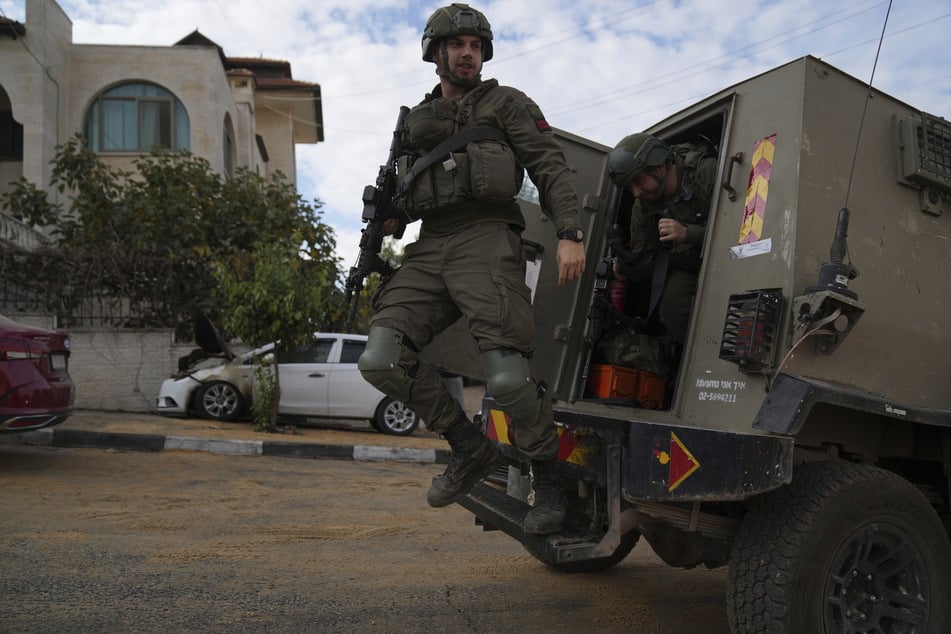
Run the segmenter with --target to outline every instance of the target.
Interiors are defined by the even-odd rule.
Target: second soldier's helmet
[[[636,133],[623,138],[610,153],[608,160],[608,173],[613,182],[620,187],[625,187],[645,168],[663,165],[667,160],[670,153],[669,147],[663,142],[652,135],[644,133]]]
[[[424,61],[431,61],[432,48],[440,41],[451,36],[462,35],[472,35],[481,38],[482,42],[483,62],[491,59],[493,51],[491,26],[486,18],[481,12],[462,3],[454,3],[449,6],[438,9],[432,14],[426,24],[422,37],[422,56]]]

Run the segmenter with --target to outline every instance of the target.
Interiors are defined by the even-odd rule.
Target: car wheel
[[[419,421],[417,414],[403,403],[386,397],[378,407],[374,418],[371,422],[375,429],[387,434],[405,436],[412,434],[418,425]]]
[[[948,601],[951,547],[938,516],[924,495],[912,484],[897,475],[871,466],[835,461],[798,466],[790,484],[754,500],[737,533],[731,557],[727,593],[727,608],[731,631],[810,632],[951,632],[951,605]]]
[[[220,381],[205,384],[199,389],[196,395],[196,408],[199,414],[203,417],[221,421],[234,421],[244,410],[244,399],[239,390],[232,384]]]

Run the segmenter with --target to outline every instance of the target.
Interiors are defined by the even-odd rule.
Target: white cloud
[[[657,0],[634,4],[628,0],[490,0],[472,3],[491,19],[495,36],[495,58],[486,64],[484,75],[518,87],[538,102],[552,125],[608,145],[734,83],[807,54],[818,56],[864,81],[868,81],[889,3],[878,0],[832,3],[822,0],[758,0],[740,4],[723,0]],[[326,142],[298,147],[298,182],[303,198],[322,200],[325,220],[337,230],[338,252],[347,267],[356,259],[364,185],[372,183],[387,151],[398,105],[415,105],[436,82],[432,66],[421,61],[420,33],[427,16],[444,2],[410,0],[172,0],[150,5],[134,0],[58,0],[74,25],[75,43],[170,45],[195,29],[221,45],[229,56],[259,56],[290,61],[295,78],[321,83]],[[932,114],[951,116],[951,56],[945,40],[951,24],[951,6],[931,0],[904,0],[893,5],[875,79],[875,87]],[[0,0],[0,8],[7,17],[24,20],[24,0]]]

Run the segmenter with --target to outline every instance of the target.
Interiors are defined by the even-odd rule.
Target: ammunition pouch
[[[482,126],[461,131],[442,142],[425,155],[418,157],[405,155],[399,159],[397,171],[401,176],[398,194],[399,204],[411,218],[426,218],[431,212],[464,200],[481,200],[491,202],[511,201],[521,187],[523,171],[506,139],[504,132],[496,128]]]
[[[410,110],[405,119],[403,133],[403,146],[422,152],[427,152],[433,149],[442,141],[452,136],[457,126],[458,107],[455,101],[442,98],[428,101],[418,105]]]
[[[466,151],[469,162],[470,190],[471,197],[480,200],[501,202],[511,200],[519,191],[524,173],[517,161],[511,147],[506,143],[490,141],[467,144]]]
[[[399,205],[409,217],[415,219],[428,217],[433,210],[446,206],[466,197],[469,190],[468,167],[468,156],[462,152],[444,156],[444,160],[452,161],[444,165],[436,165],[418,172],[410,182],[403,181],[398,196]],[[410,173],[414,165],[419,163],[419,158],[405,156],[400,159],[397,170],[402,174]]]

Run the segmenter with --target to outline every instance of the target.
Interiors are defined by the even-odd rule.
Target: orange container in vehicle
[[[665,378],[642,370],[620,366],[593,364],[589,370],[587,386],[592,397],[599,398],[631,398],[639,402],[641,407],[653,409],[663,409],[666,383]]]

